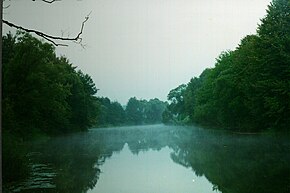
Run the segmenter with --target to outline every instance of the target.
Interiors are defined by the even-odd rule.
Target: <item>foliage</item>
[[[14,38],[10,33],[3,37],[3,112],[3,129],[12,131],[25,136],[29,135],[34,132],[40,130],[47,134],[64,133],[79,130],[84,130],[91,126],[95,121],[96,111],[95,95],[97,91],[92,80],[88,75],[76,70],[65,57],[56,57],[53,46],[37,39],[28,34],[19,32]]]
[[[145,111],[144,106],[142,100],[137,100],[136,97],[131,97],[133,98],[130,98],[127,104],[126,109],[126,113],[128,121],[131,124],[142,124],[143,120],[143,115]]]
[[[96,126],[99,127],[114,126],[129,125],[152,124],[161,123],[162,119],[162,114],[166,107],[166,103],[161,101],[157,98],[148,100],[139,100],[135,97],[131,97],[128,101],[127,105],[123,107],[121,104],[115,101],[113,103],[110,99],[106,97],[99,97],[97,99],[100,106],[99,113]]]
[[[166,103],[161,101],[157,98],[153,99],[148,100],[150,101],[144,100],[139,100],[135,98],[137,97],[133,97],[129,99],[129,100],[126,107],[126,114],[128,123],[137,125],[138,124],[153,124],[160,123],[162,119],[162,114],[165,109],[166,105]]]
[[[3,125],[3,130],[5,134],[3,142],[3,161],[5,168],[3,171],[3,178],[5,183],[17,180],[26,175],[28,170],[26,151],[23,144],[23,141],[33,140],[43,135],[57,135],[80,131],[84,131],[93,126],[100,126],[132,124],[142,124],[157,123],[161,122],[161,115],[165,108],[165,103],[156,99],[152,99],[149,101],[132,98],[129,101],[126,110],[117,102],[112,102],[107,98],[101,98],[95,96],[98,90],[90,76],[77,69],[64,57],[57,57],[55,53],[55,49],[52,45],[43,42],[26,33],[18,32],[15,37],[10,33],[3,37],[3,99],[2,103]],[[11,162],[16,163],[8,165]]]
[[[182,113],[184,110],[184,93],[186,89],[186,85],[185,84],[181,84],[183,85],[180,85],[176,88],[170,91],[168,95],[168,99],[170,102],[169,106],[168,107],[171,112],[176,116],[182,115]]]
[[[162,119],[162,114],[164,111],[166,107],[166,103],[156,98],[152,99],[151,99],[148,101],[145,100],[144,102],[145,108],[145,118],[144,122],[148,124],[150,123],[151,124],[160,123]]]
[[[233,51],[224,52],[218,57],[214,68],[207,69],[198,77],[193,78],[187,85],[181,85],[175,89],[171,90],[168,95],[168,99],[170,103],[164,116],[164,122],[170,122],[168,112],[171,113],[172,120],[183,120],[188,117],[192,122],[215,127],[227,128],[232,130],[251,131],[258,131],[268,129],[283,131],[287,131],[290,120],[289,116],[290,112],[290,38],[290,2],[287,0],[274,0],[268,8],[266,17],[262,19],[257,31],[257,35],[249,35],[242,39],[240,45]]]
[[[17,180],[26,175],[28,171],[25,145],[25,141],[37,138],[42,135],[53,135],[85,130],[95,123],[97,114],[98,106],[95,95],[97,91],[95,85],[89,75],[84,74],[80,71],[76,71],[76,67],[73,67],[65,57],[57,57],[53,46],[37,39],[26,33],[17,32],[16,36],[11,35],[10,33],[3,37],[3,80],[2,107],[3,123],[2,127],[3,134],[3,165],[5,165],[3,172],[3,180],[5,183]]]
[[[110,126],[108,125],[113,126],[122,125],[126,123],[126,116],[125,111],[119,102],[111,102],[109,98],[106,97],[106,98],[101,97],[97,99],[100,105],[100,112],[97,121],[97,126],[99,127]]]

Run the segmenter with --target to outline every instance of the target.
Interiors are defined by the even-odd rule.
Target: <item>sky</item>
[[[241,39],[247,35],[256,33],[256,29],[261,20],[266,14],[266,9],[272,0],[62,0],[50,4],[44,3],[39,0],[34,1],[22,0],[4,1],[4,6],[10,5],[3,13],[3,18],[24,27],[38,30],[53,35],[74,37],[80,30],[81,24],[86,16],[91,13],[84,29],[82,37],[85,48],[76,43],[68,42],[69,47],[57,47],[56,51],[59,56],[64,55],[79,69],[91,76],[99,90],[97,96],[109,97],[113,101],[117,101],[125,105],[130,97],[134,96],[140,99],[158,98],[165,101],[169,91],[181,84],[189,82],[192,77],[198,77],[204,69],[214,67],[216,59],[222,51],[236,49]],[[3,26],[3,32],[13,31],[11,27]]]

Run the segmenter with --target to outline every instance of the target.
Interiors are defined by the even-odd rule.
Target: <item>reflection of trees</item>
[[[286,139],[262,136],[247,136],[233,135],[222,133],[210,133],[205,131],[203,132],[193,132],[191,136],[176,142],[179,148],[174,150],[171,156],[175,162],[188,167],[192,167],[197,175],[204,175],[210,181],[215,184],[214,188],[217,188],[224,193],[270,192],[288,192],[290,187],[290,167],[289,163],[290,159],[289,152],[290,143],[283,143],[288,140]]]
[[[168,132],[168,130],[157,130],[153,129],[136,129],[131,131],[129,135],[127,135],[126,141],[128,144],[130,150],[133,154],[137,154],[141,151],[147,151],[150,149],[159,151],[160,150],[167,145],[169,141],[168,140],[170,136]]]
[[[115,153],[121,151],[126,143],[133,154],[138,154],[140,151],[159,150],[168,145],[173,151],[171,157],[173,161],[186,167],[192,168],[196,175],[201,176],[203,175],[214,184],[213,189],[218,189],[224,193],[277,192],[281,193],[289,191],[290,171],[290,160],[289,149],[290,145],[287,139],[262,136],[243,136],[220,132],[214,132],[184,127],[144,126],[127,127],[112,129],[100,129],[78,134],[62,137],[55,138],[34,150],[42,153],[38,161],[45,164],[46,163],[52,166],[57,174],[53,181],[56,185],[56,190],[50,190],[46,192],[69,192],[78,193],[85,192],[95,186],[101,173],[99,166]]]
[[[70,193],[68,192],[77,193],[82,192],[94,187],[98,179],[100,172],[99,168],[94,164],[100,160],[101,160],[100,150],[97,146],[93,146],[90,138],[82,134],[68,137],[60,137],[48,142],[45,147],[41,151],[42,153],[39,161],[43,163],[51,164],[55,170],[57,174],[54,180],[56,187],[55,192],[59,192]]]
[[[133,127],[113,129],[101,129],[89,131],[88,133],[82,133],[61,137],[54,138],[44,144],[38,146],[33,151],[42,152],[35,162],[39,163],[51,165],[57,174],[54,179],[54,183],[56,186],[56,190],[42,190],[42,192],[69,192],[76,193],[85,192],[95,186],[101,173],[99,166],[104,163],[107,158],[111,157],[113,153],[120,152],[126,143],[127,143],[132,153],[137,154],[141,151],[147,151],[150,149],[159,150],[167,145],[169,137],[170,136],[167,129],[162,129],[162,127],[155,128],[156,126],[150,127]]]

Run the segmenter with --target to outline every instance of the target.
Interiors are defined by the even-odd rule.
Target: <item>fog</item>
[[[169,91],[180,84],[188,82],[192,76],[197,76],[206,68],[214,66],[215,58],[223,51],[235,48],[244,36],[255,33],[258,24],[265,14],[270,0],[151,0],[64,0],[49,4],[39,1],[14,0],[3,2],[10,7],[4,10],[4,19],[5,19],[28,28],[35,29],[54,35],[74,37],[79,31],[85,16],[91,12],[90,17],[86,25],[82,36],[85,49],[80,45],[69,42],[69,47],[57,47],[57,55],[65,55],[75,65],[84,72],[91,76],[99,89],[98,96],[106,96],[123,104],[132,96],[145,99],[154,98],[165,100]],[[4,26],[4,33],[14,29]]]
[[[169,126],[161,125],[148,125],[144,126],[136,126],[92,129],[88,132],[59,136],[46,141],[40,141],[30,144],[29,155],[34,171],[33,176],[23,183],[16,186],[10,190],[25,192],[50,192],[79,193],[84,192],[89,193],[100,192],[105,193],[109,192],[144,193],[150,192],[171,193],[182,192],[201,193],[215,193],[219,192],[236,193],[242,193],[263,192],[268,193],[279,192],[289,192],[289,186],[290,158],[289,154],[290,142],[288,137],[283,134],[272,135],[266,134],[252,135],[202,129],[198,127]]]

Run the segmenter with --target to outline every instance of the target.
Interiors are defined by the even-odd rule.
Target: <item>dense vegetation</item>
[[[85,130],[96,123],[97,103],[95,95],[97,91],[95,85],[89,75],[83,73],[72,66],[65,57],[56,57],[53,46],[47,43],[42,42],[28,34],[24,33],[18,32],[16,36],[9,34],[3,37],[3,80],[2,107],[3,123],[2,127],[3,135],[3,166],[3,178],[4,182],[21,178],[28,171],[21,171],[21,169],[26,170],[24,166],[26,161],[25,154],[26,150],[22,148],[24,141],[31,139],[44,134],[49,135],[53,135]]]
[[[145,100],[139,100],[134,97],[130,98],[125,108],[118,102],[96,96],[97,89],[91,77],[76,68],[64,57],[57,57],[53,46],[37,39],[26,33],[17,32],[16,37],[9,33],[3,37],[2,102],[3,160],[3,180],[4,184],[23,178],[29,172],[27,154],[27,141],[46,135],[57,135],[80,131],[84,131],[93,126],[109,126],[158,123],[163,119],[164,123],[196,123],[213,127],[226,128],[236,131],[249,131],[254,132],[269,129],[277,131],[288,131],[290,120],[290,0],[274,0],[267,10],[267,15],[261,22],[257,30],[257,34],[246,36],[235,50],[223,52],[217,59],[214,68],[205,69],[199,77],[192,78],[188,84],[183,84],[170,91],[168,95],[169,105],[157,99]]]
[[[66,132],[85,130],[95,123],[97,110],[95,93],[96,95],[97,90],[90,76],[79,71],[69,63],[67,59],[63,57],[56,57],[53,46],[42,42],[28,34],[19,33],[15,37],[9,34],[3,37],[3,125],[4,131],[10,131],[24,136],[33,134],[41,131],[48,134],[68,133]]]
[[[98,98],[100,106],[100,113],[97,119],[97,126],[101,127],[104,126],[130,125],[151,124],[161,123],[162,119],[162,114],[165,108],[167,103],[163,102],[156,98],[154,99],[150,99],[149,101],[145,100],[139,100],[133,97],[128,100],[127,106],[123,108],[121,104],[117,102],[112,102],[107,98]]]
[[[242,131],[259,131],[267,129],[272,129],[278,131],[285,131],[289,128],[290,118],[290,29],[290,0],[274,0],[268,8],[266,17],[261,20],[261,24],[258,27],[256,35],[249,35],[242,39],[240,45],[233,51],[228,51],[224,52],[218,57],[214,68],[204,70],[200,76],[192,78],[187,85],[183,84],[172,90],[168,95],[168,99],[170,103],[163,115],[163,120],[165,123],[176,122],[182,122],[186,123],[191,122],[204,125]]]
[[[107,98],[96,97],[97,89],[93,81],[89,75],[85,74],[70,63],[66,57],[57,57],[55,53],[55,49],[52,45],[39,40],[26,33],[18,32],[15,37],[10,33],[2,37],[3,43],[3,82],[2,105],[3,125],[2,125],[3,137],[3,178],[4,183],[23,178],[28,173],[26,151],[27,153],[27,141],[37,139],[47,136],[65,134],[73,132],[84,131],[93,126],[125,125],[134,124],[147,124],[160,123],[162,119],[162,113],[167,104],[157,99],[145,100],[130,99],[125,110],[118,102],[112,102]]]

